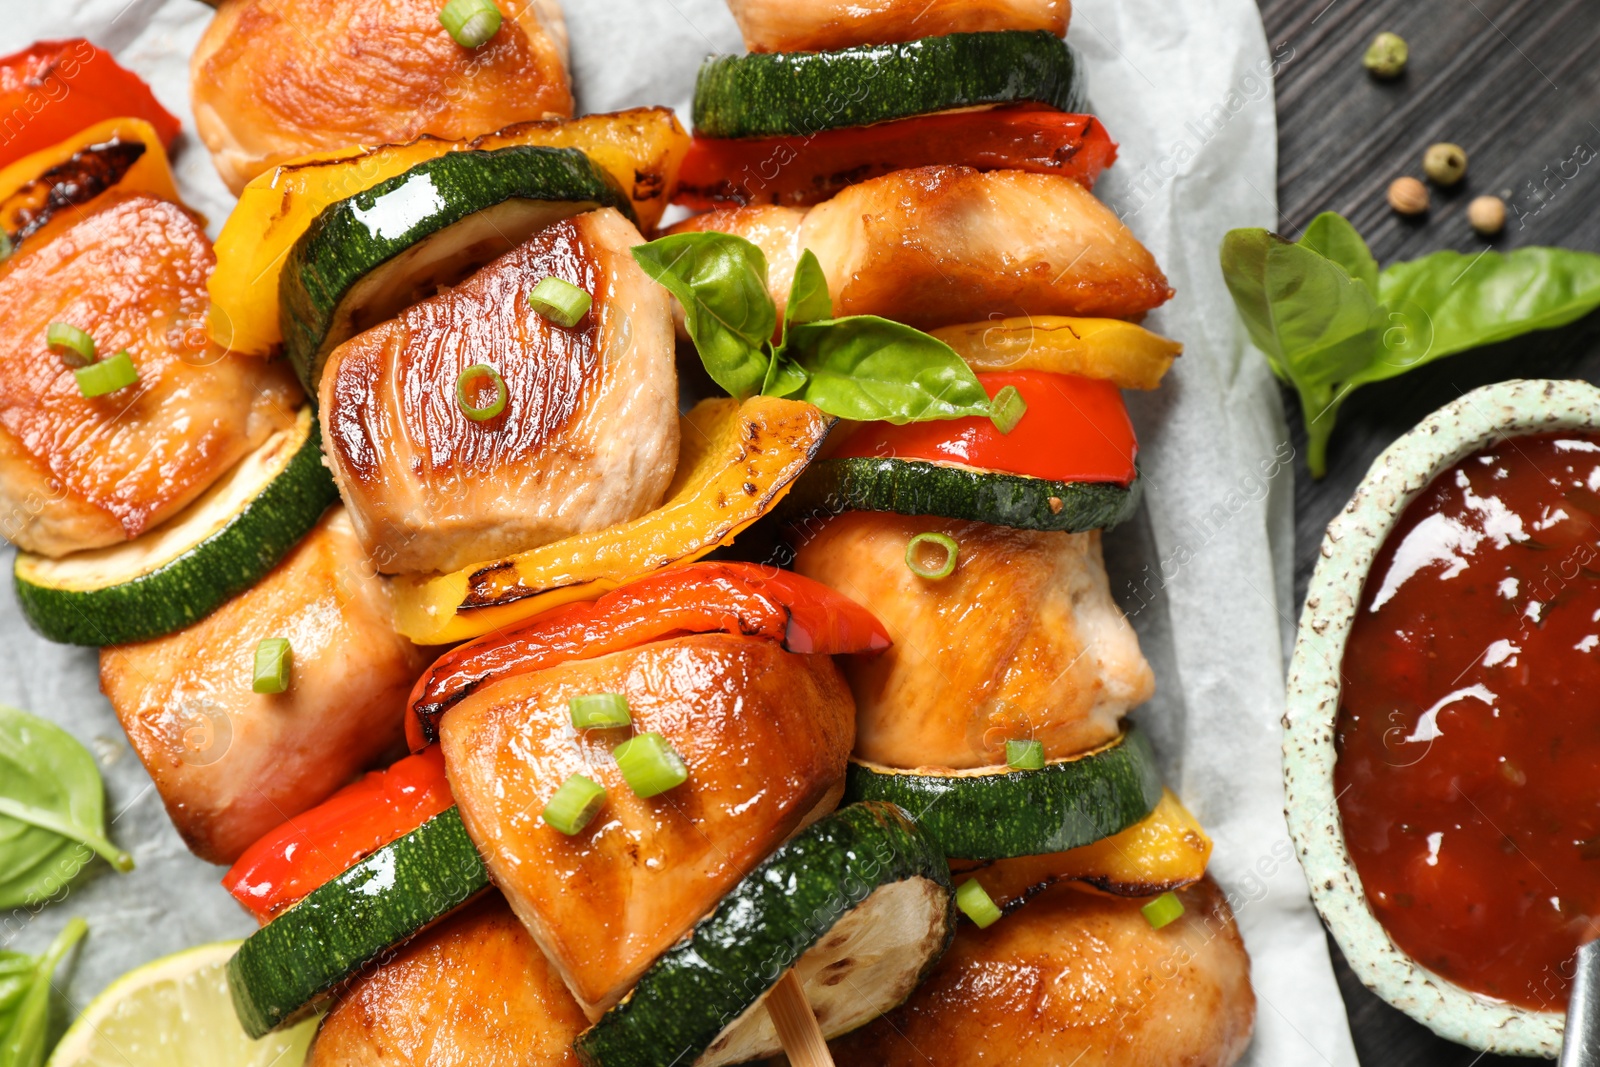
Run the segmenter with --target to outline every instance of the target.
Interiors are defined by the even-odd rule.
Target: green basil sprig
[[[98,853],[120,871],[132,870],[133,860],[105,837],[103,783],[90,753],[72,736],[50,722],[14,708],[0,705],[0,910],[40,903],[65,887]]]
[[[668,236],[632,249],[641,267],[683,303],[687,328],[713,381],[739,400],[756,394],[804,400],[837,417],[860,421],[912,422],[993,414],[991,401],[966,363],[944,342],[908,326],[875,316],[833,317],[827,283],[817,258],[807,249],[799,258],[779,334],[778,312],[767,287],[768,267],[762,251],[749,241],[719,232],[694,232]]]
[[[1339,407],[1357,387],[1394,377],[1434,360],[1537,330],[1564,326],[1600,306],[1600,255],[1555,248],[1531,247],[1504,254],[1487,251],[1473,256],[1446,250],[1380,270],[1364,240],[1342,216],[1327,212],[1315,218],[1297,243],[1258,228],[1229,231],[1220,250],[1223,273],[1251,339],[1266,356],[1276,376],[1298,390],[1308,437],[1307,464],[1314,478],[1326,473],[1326,450]]]
[[[73,918],[57,936],[44,954],[38,957],[0,950],[0,1067],[40,1067],[45,1057],[48,1028],[51,980],[60,962],[66,954],[87,932],[87,925],[81,918]]]

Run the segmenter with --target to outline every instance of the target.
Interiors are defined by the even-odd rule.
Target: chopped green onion
[[[987,928],[1002,917],[1001,911],[975,877],[961,884],[956,893],[956,903],[958,908],[981,929]]]
[[[959,555],[959,545],[954,539],[945,534],[934,532],[923,532],[914,536],[908,543],[905,555],[905,563],[913,573],[925,579],[944,579],[955,571]],[[937,568],[926,567],[918,560],[918,550],[925,544],[936,545],[943,553],[943,563]]]
[[[607,793],[603,786],[581,774],[573,774],[566,779],[545,805],[542,816],[546,823],[563,834],[570,836],[576,835],[588,826],[605,802]]]
[[[588,292],[562,279],[553,276],[545,278],[536,285],[529,296],[529,302],[536,312],[563,327],[571,328],[579,322],[591,307],[592,297]]]
[[[616,747],[613,751],[619,770],[634,793],[641,798],[653,797],[674,788],[687,780],[688,772],[684,763],[662,734],[655,732],[647,732],[636,736]]]
[[[461,372],[456,381],[457,400],[462,412],[473,421],[483,421],[496,417],[505,410],[508,400],[508,389],[502,377],[496,369],[489,365],[480,363],[470,366]],[[473,394],[479,379],[488,380],[494,387],[494,398],[490,403],[480,406],[474,403]]]
[[[2,262],[10,257],[14,251],[14,243],[9,234],[0,229],[0,262]]]
[[[1042,742],[1035,740],[1013,741],[1009,739],[1006,743],[1007,766],[1016,770],[1038,770],[1043,769],[1045,762]]]
[[[992,400],[991,421],[1002,434],[1010,434],[1027,411],[1027,404],[1015,386],[1008,385],[1002,388]]]
[[[128,353],[125,349],[104,360],[73,370],[81,395],[91,398],[109,394],[139,381],[139,374]]]
[[[1169,891],[1146,904],[1140,910],[1152,928],[1158,930],[1168,925],[1183,915],[1185,910],[1184,905],[1175,893]]]
[[[257,693],[270,694],[282,693],[288,688],[292,656],[289,639],[280,637],[262,639],[255,650],[252,690]]]
[[[574,697],[569,702],[572,724],[577,729],[622,727],[630,725],[632,721],[626,696],[618,693],[599,693]]]
[[[502,24],[502,14],[493,0],[449,0],[442,9],[439,16],[441,22],[459,46],[471,49],[478,48],[494,37]]]
[[[92,337],[84,331],[66,323],[57,322],[49,324],[47,331],[47,346],[70,367],[77,368],[88,366],[96,361],[96,346]]]

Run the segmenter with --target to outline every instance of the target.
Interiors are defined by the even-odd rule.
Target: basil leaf
[[[103,784],[92,756],[77,740],[54,724],[14,708],[0,706],[0,910],[39,903],[69,884],[97,852],[123,872],[132,869],[132,859],[105,838]]]
[[[1290,378],[1299,386],[1332,387],[1366,367],[1380,338],[1384,319],[1373,293],[1334,262],[1302,246],[1275,239],[1266,256],[1264,285],[1274,328]]]
[[[990,414],[990,400],[966,363],[946,343],[905,325],[875,316],[853,316],[800,324],[791,330],[784,351],[808,375],[799,397],[835,416],[858,421],[886,421],[894,424]]]
[[[1268,254],[1277,239],[1265,229],[1234,229],[1225,235],[1221,251],[1221,260],[1224,279],[1235,301],[1236,308],[1252,342],[1266,357],[1275,376],[1288,384],[1290,377],[1282,346],[1277,335],[1266,287]]]
[[[1385,269],[1379,278],[1379,298],[1414,331],[1407,361],[1383,360],[1359,380],[1365,382],[1386,379],[1420,364],[1470,349],[1503,341],[1527,332],[1564,326],[1600,306],[1600,255],[1558,248],[1528,247],[1505,254],[1486,252],[1474,256],[1446,250]]]
[[[63,957],[87,933],[87,926],[81,918],[74,918],[56,937],[44,955],[36,958],[14,953],[0,953],[0,1067],[40,1067],[45,1058],[49,1016],[49,998],[53,975]]]
[[[777,325],[776,309],[767,287],[767,263],[759,247],[739,237],[715,232],[694,232],[668,236],[631,249],[635,259],[648,274],[674,294],[683,305],[687,329],[711,378],[731,395],[742,400],[760,391],[768,375],[770,342]]]
[[[1359,385],[1389,379],[1427,362],[1538,330],[1563,326],[1600,307],[1600,255],[1555,248],[1526,248],[1507,254],[1486,251],[1474,257],[1447,250],[1379,271],[1364,241],[1345,219],[1329,212],[1315,218],[1297,245],[1260,229],[1234,230],[1225,237],[1221,254],[1223,273],[1251,339],[1265,354],[1274,373],[1299,391],[1309,439],[1306,461],[1315,478],[1324,474],[1326,446],[1339,404]]]
[[[1350,391],[1346,381],[1366,369],[1380,350],[1386,319],[1371,290],[1342,266],[1317,251],[1257,229],[1231,231],[1224,240],[1222,258],[1223,274],[1253,341],[1265,353],[1275,374],[1299,392],[1308,439],[1307,460],[1314,477],[1325,472],[1326,445],[1335,423],[1338,408]]]
[[[1379,267],[1365,241],[1345,218],[1333,212],[1324,212],[1313,219],[1298,242],[1301,246],[1318,253],[1342,267],[1350,277],[1365,284],[1375,297],[1379,297]]]
[[[781,349],[771,359],[766,378],[759,393],[764,396],[791,398],[802,392],[809,379],[805,371]]]
[[[826,278],[818,260],[810,249],[804,249],[798,260],[784,315],[784,339],[786,343],[788,328],[795,325],[832,318],[833,314],[831,299]]]

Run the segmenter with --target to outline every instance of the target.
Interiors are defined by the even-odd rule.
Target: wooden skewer
[[[835,1067],[819,1025],[793,969],[788,969],[769,993],[764,1003],[792,1067]]]

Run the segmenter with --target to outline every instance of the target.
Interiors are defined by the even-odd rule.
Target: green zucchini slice
[[[515,145],[498,150],[449,152],[324,209],[290,250],[279,283],[279,311],[285,351],[313,400],[328,353],[349,337],[390,318],[444,286],[453,285],[546,226],[576,214],[609,205],[633,220],[631,201],[610,176],[578,149]]]
[[[1142,492],[1142,479],[1136,478],[1128,487],[1113,483],[1066,483],[1025,476],[895,458],[849,457],[822,460],[812,464],[797,482],[781,512],[787,522],[796,522],[812,516],[859,510],[938,516],[1032,530],[1078,532],[1114,526],[1132,517]]]
[[[854,127],[959,108],[1025,102],[1040,102],[1071,113],[1087,110],[1080,64],[1062,39],[1042,30],[958,33],[886,45],[864,45],[828,52],[757,53],[707,58],[698,71],[692,109],[693,128],[697,136],[716,138],[808,136],[827,129]]]
[[[990,860],[1062,852],[1112,836],[1147,817],[1162,797],[1161,775],[1152,749],[1144,733],[1130,725],[1114,741],[1087,753],[1048,762],[1042,770],[1013,770],[1005,766],[958,770],[931,768],[901,770],[854,759],[847,774],[846,801],[889,801],[908,811],[921,830],[938,844],[951,859]]]
[[[955,912],[948,866],[938,849],[893,805],[868,803],[839,809],[790,839],[744,879],[679,943],[657,960],[628,995],[578,1038],[574,1048],[589,1067],[656,1067],[733,1064],[775,1055],[781,1048],[762,1002],[764,994],[793,966],[825,1034],[832,1038],[862,1025],[903,1002],[943,952],[954,932]]]
[[[488,874],[461,821],[458,808],[451,807],[408,834],[379,849],[311,893],[246,939],[227,965],[228,982],[236,1013],[245,1031],[254,1039],[302,1018],[340,984],[355,977],[384,954],[488,887]]]
[[[335,484],[322,462],[318,425],[309,407],[303,407],[292,427],[276,432],[175,517],[130,542],[52,559],[19,550],[14,563],[15,592],[25,617],[43,636],[60,643],[101,646],[154,638],[189,626],[256,583],[310,530],[327,507],[338,500]]]

